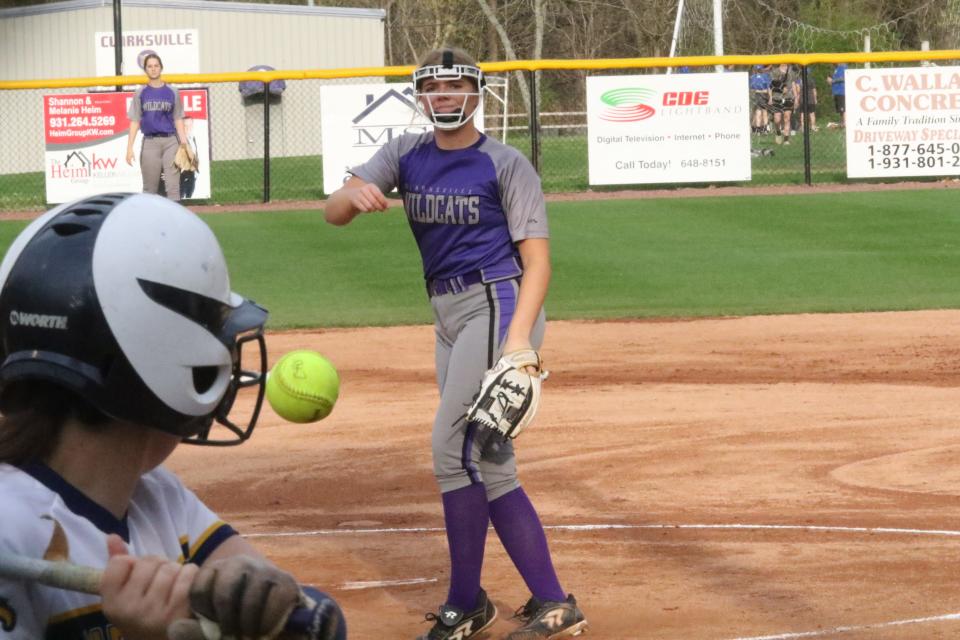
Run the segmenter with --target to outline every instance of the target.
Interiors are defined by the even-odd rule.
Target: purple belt
[[[466,290],[470,286],[483,281],[482,271],[478,270],[465,274],[445,279],[432,279],[426,282],[427,293],[431,297],[452,293],[460,293]]]

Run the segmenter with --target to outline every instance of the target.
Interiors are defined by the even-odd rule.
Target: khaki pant
[[[144,137],[140,159],[143,182],[143,189],[145,193],[157,194],[159,190],[161,174],[163,175],[167,198],[176,201],[180,201],[180,171],[174,164],[174,158],[179,145],[178,138],[174,135],[166,137]]]

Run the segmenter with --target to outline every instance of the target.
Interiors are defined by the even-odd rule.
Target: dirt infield
[[[589,617],[591,640],[795,638],[908,639],[955,638],[960,632],[957,559],[960,554],[960,443],[956,417],[960,403],[960,311],[754,317],[655,322],[550,322],[544,352],[551,374],[538,422],[517,441],[522,480],[543,516],[564,587],[577,595]],[[342,397],[330,418],[316,425],[285,425],[268,409],[251,442],[231,450],[181,447],[169,464],[211,505],[281,565],[335,594],[347,611],[353,639],[409,639],[429,628],[422,620],[446,595],[447,558],[438,493],[430,471],[429,428],[435,399],[431,327],[411,327],[278,333],[268,337],[273,360],[292,348],[316,348],[334,361],[343,376]],[[499,638],[514,625],[509,616],[529,595],[491,530],[483,583],[502,614],[488,638]]]

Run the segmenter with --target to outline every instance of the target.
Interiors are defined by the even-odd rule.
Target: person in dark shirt
[[[801,130],[804,124],[803,113],[807,114],[809,121],[810,130],[814,132],[819,130],[816,121],[816,113],[818,101],[818,95],[816,85],[812,75],[808,75],[806,86],[801,83],[798,91],[801,97],[799,112],[800,116],[799,123]]]
[[[771,105],[774,118],[774,126],[777,134],[775,140],[776,144],[789,144],[791,132],[791,117],[797,101],[798,93],[795,83],[796,74],[788,64],[784,63],[776,67],[771,72]]]

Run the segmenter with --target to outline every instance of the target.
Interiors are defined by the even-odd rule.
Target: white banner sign
[[[143,184],[139,159],[131,166],[125,160],[130,123],[127,114],[132,92],[54,94],[43,96],[45,140],[46,144],[45,161],[46,202],[61,203],[110,191],[141,192]],[[181,89],[179,93],[184,106],[184,125],[187,138],[198,152],[199,168],[193,175],[181,174],[180,185],[183,198],[203,199],[211,197],[208,93],[206,89]],[[138,134],[134,151],[135,158],[139,158],[143,136]]]
[[[613,185],[647,183],[743,181],[751,178],[748,77],[746,73],[693,73],[671,75],[599,76],[587,78],[587,102],[589,181],[590,185]]]
[[[960,175],[960,67],[918,67],[914,68],[846,70],[846,118],[847,176],[853,178],[878,177]]]
[[[412,84],[377,84],[325,86],[321,89],[321,121],[323,168],[323,190],[327,195],[338,189],[349,177],[348,170],[369,160],[378,149],[390,140],[408,132],[419,134],[432,129],[432,125],[415,111]],[[483,130],[483,105],[473,117],[478,130]]]
[[[143,60],[150,52],[160,56],[165,74],[200,73],[199,54],[199,32],[195,29],[171,29],[169,30],[125,31],[122,38],[123,75],[137,75],[143,73]],[[115,76],[114,32],[96,32],[94,36],[96,71],[96,76]]]

